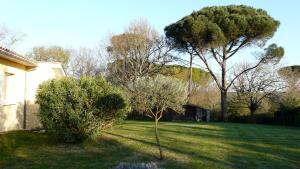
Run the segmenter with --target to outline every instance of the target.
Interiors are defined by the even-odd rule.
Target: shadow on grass
[[[241,142],[237,143],[230,143],[234,148],[237,152],[232,154],[228,156],[228,160],[235,164],[235,168],[266,168],[279,169],[300,168],[300,147],[293,149],[286,148],[287,146],[279,144],[274,145],[266,144],[259,142]]]
[[[227,162],[206,156],[197,152],[182,148],[176,147],[169,145],[161,145],[163,149],[163,151],[167,150],[168,151],[175,152],[173,153],[180,154],[186,156],[199,159],[200,161],[204,161],[208,162],[213,163],[218,166],[230,166],[231,164]],[[118,137],[125,139],[131,140],[137,142],[156,147],[156,143],[136,138],[126,136],[109,132],[105,132],[108,134],[113,136]],[[189,142],[184,142],[187,144],[189,144]],[[153,136],[154,138],[154,135]],[[165,139],[165,136],[164,137]]]
[[[163,149],[174,156],[167,156],[165,160],[161,161],[156,160],[157,151],[154,136],[152,122],[130,122],[113,130],[108,130],[95,142],[87,142],[75,145],[54,143],[46,134],[26,131],[9,132],[4,134],[0,134],[0,168],[30,168],[34,169],[43,168],[61,168],[65,169],[78,168],[93,168],[108,169],[117,165],[121,162],[148,162],[153,161],[166,168],[176,169],[193,168],[275,168],[299,168],[300,164],[300,143],[299,130],[290,129],[278,127],[251,125],[215,123],[210,124],[182,123],[161,123],[160,128],[161,138]],[[187,160],[179,161],[175,158],[187,157]]]
[[[300,168],[300,145],[299,128],[291,127],[277,126],[257,125],[249,124],[222,123],[218,124],[211,124],[219,127],[223,127],[223,129],[213,132],[208,132],[207,128],[203,128],[193,127],[188,126],[189,129],[195,129],[193,130],[188,130],[192,135],[196,135],[204,139],[208,138],[212,140],[218,140],[227,146],[228,152],[226,159],[232,166],[232,168],[286,168],[284,169],[293,168]],[[186,132],[170,130],[171,129],[162,129],[162,131],[178,133],[184,135]],[[223,149],[226,147],[219,147]]]
[[[54,143],[51,138],[48,138],[46,134],[29,132],[30,131],[19,131],[15,132],[10,132],[0,135],[0,168],[10,169],[11,168],[30,168],[34,169],[45,168],[61,168],[65,169],[82,168],[95,168],[108,169],[117,165],[121,162],[158,162],[158,164],[167,162],[176,167],[184,168],[184,165],[170,159],[162,162],[156,160],[153,156],[142,150],[137,150],[125,145],[118,140],[103,136],[102,136],[95,142],[85,142],[81,144],[66,144]]]
[[[204,125],[195,123],[192,125],[184,123],[166,123],[162,122],[160,126],[161,139],[163,143],[162,145],[165,150],[174,152],[180,154],[187,155],[197,163],[206,162],[223,168],[300,168],[300,138],[299,136],[300,132],[294,128],[278,126],[271,126],[247,124],[222,123],[218,124],[214,123]],[[136,129],[131,131],[130,127],[126,129],[128,133],[136,133],[136,135],[129,136],[121,132],[122,134],[114,132],[108,133],[115,136],[153,146],[155,146],[155,142],[150,142],[144,137],[135,136],[141,133]],[[149,130],[154,128],[149,124],[149,122],[147,126],[136,126]],[[193,148],[193,144],[196,146],[201,146],[206,147],[203,149]],[[223,159],[219,159],[220,153],[225,153]],[[197,140],[202,141],[207,141],[202,146]],[[216,145],[208,144],[211,139]],[[206,125],[210,125],[212,128],[207,127]],[[176,144],[176,142],[180,142],[180,144]],[[215,146],[212,148],[208,147],[210,146]]]

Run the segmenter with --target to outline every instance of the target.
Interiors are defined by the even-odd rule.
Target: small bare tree
[[[155,29],[150,26],[147,22],[143,21],[136,21],[131,23],[124,33],[117,35],[112,36],[110,40],[110,45],[106,48],[110,56],[114,61],[109,66],[110,76],[117,80],[117,83],[125,84],[128,82],[133,81],[139,77],[150,76],[154,75],[167,63],[172,61],[172,56],[170,53],[171,49],[166,42],[164,37],[160,36]]]
[[[263,100],[269,97],[273,96],[277,94],[285,87],[282,82],[276,71],[273,70],[265,65],[263,65],[256,68],[246,72],[237,78],[233,84],[233,88],[235,92],[236,96],[232,100],[233,103],[238,104],[238,106],[243,107],[249,109],[252,122],[255,122],[255,114],[262,104]],[[242,70],[250,66],[244,65],[239,68]]]
[[[163,159],[163,153],[162,148],[160,142],[158,130],[158,122],[162,117],[164,112],[168,109],[174,110],[178,112],[182,112],[182,105],[186,102],[187,92],[187,85],[179,80],[170,77],[166,77],[161,75],[159,75],[154,78],[139,78],[134,82],[129,85],[129,91],[131,99],[131,104],[134,109],[140,112],[144,113],[155,121],[155,136],[157,144],[160,154],[160,159]]]
[[[11,48],[24,38],[25,35],[21,33],[15,31],[3,25],[0,25],[0,46],[3,47],[7,48]]]
[[[101,55],[98,50],[94,49],[84,48],[81,48],[77,49],[71,50],[71,60],[69,66],[69,73],[74,76],[78,78],[82,77],[83,76],[90,76],[95,77],[101,75],[101,74],[105,69],[105,65],[102,58]]]

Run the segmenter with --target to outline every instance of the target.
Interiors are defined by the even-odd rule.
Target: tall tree
[[[110,55],[114,60],[114,63],[109,65],[111,76],[115,79],[122,84],[132,81],[139,77],[150,76],[158,73],[161,68],[168,62],[172,61],[170,53],[171,49],[168,44],[166,44],[165,38],[159,35],[156,30],[151,27],[147,22],[143,21],[136,21],[132,22],[125,32],[121,34],[112,36],[110,40],[110,44],[107,48]]]
[[[57,46],[51,46],[47,47],[43,46],[37,46],[39,47],[34,47],[31,52],[27,54],[27,56],[33,59],[38,61],[55,62],[61,62],[63,66],[64,69],[66,69],[68,65],[70,57],[70,51],[61,47]]]
[[[188,52],[192,51],[194,55],[198,56],[215,81],[221,93],[221,105],[222,119],[227,120],[227,91],[232,85],[236,78],[270,59],[283,57],[283,48],[281,48],[274,44],[268,48],[255,65],[247,68],[236,74],[236,76],[230,81],[228,81],[227,76],[228,69],[227,64],[229,60],[243,48],[256,46],[263,48],[267,40],[273,36],[279,26],[279,22],[271,17],[264,10],[242,5],[232,5],[228,6],[219,6],[207,7],[193,13],[170,25],[165,28],[165,33],[169,41],[179,50]],[[221,79],[218,79],[216,72],[213,71],[212,66],[216,62],[221,71]],[[210,62],[212,58],[215,62]]]

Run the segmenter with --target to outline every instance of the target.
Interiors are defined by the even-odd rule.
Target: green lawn
[[[263,169],[272,168],[284,169],[293,168],[300,168],[300,128],[246,124],[218,123],[186,123],[164,122],[160,122],[160,133],[162,145],[165,153],[166,159],[162,161],[157,160],[158,151],[155,144],[152,122],[132,121],[126,121],[125,124],[119,125],[105,132],[99,139],[97,143],[85,143],[77,145],[70,145],[54,143],[44,134],[25,131],[9,132],[4,134],[0,134],[0,168],[61,168],[65,169],[90,168],[104,169],[113,167],[120,162],[147,162],[154,161],[164,168],[176,169],[207,168],[239,168],[248,169],[259,168]]]

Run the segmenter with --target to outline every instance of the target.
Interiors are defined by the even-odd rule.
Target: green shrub
[[[87,138],[93,139],[98,136],[101,130],[112,125],[115,122],[124,118],[129,110],[128,102],[120,89],[113,86],[102,78],[96,79],[88,77],[85,77],[78,79],[68,77],[58,80],[51,80],[44,83],[39,87],[37,95],[37,102],[40,106],[39,115],[41,122],[46,130],[56,138],[65,142],[80,142]]]

